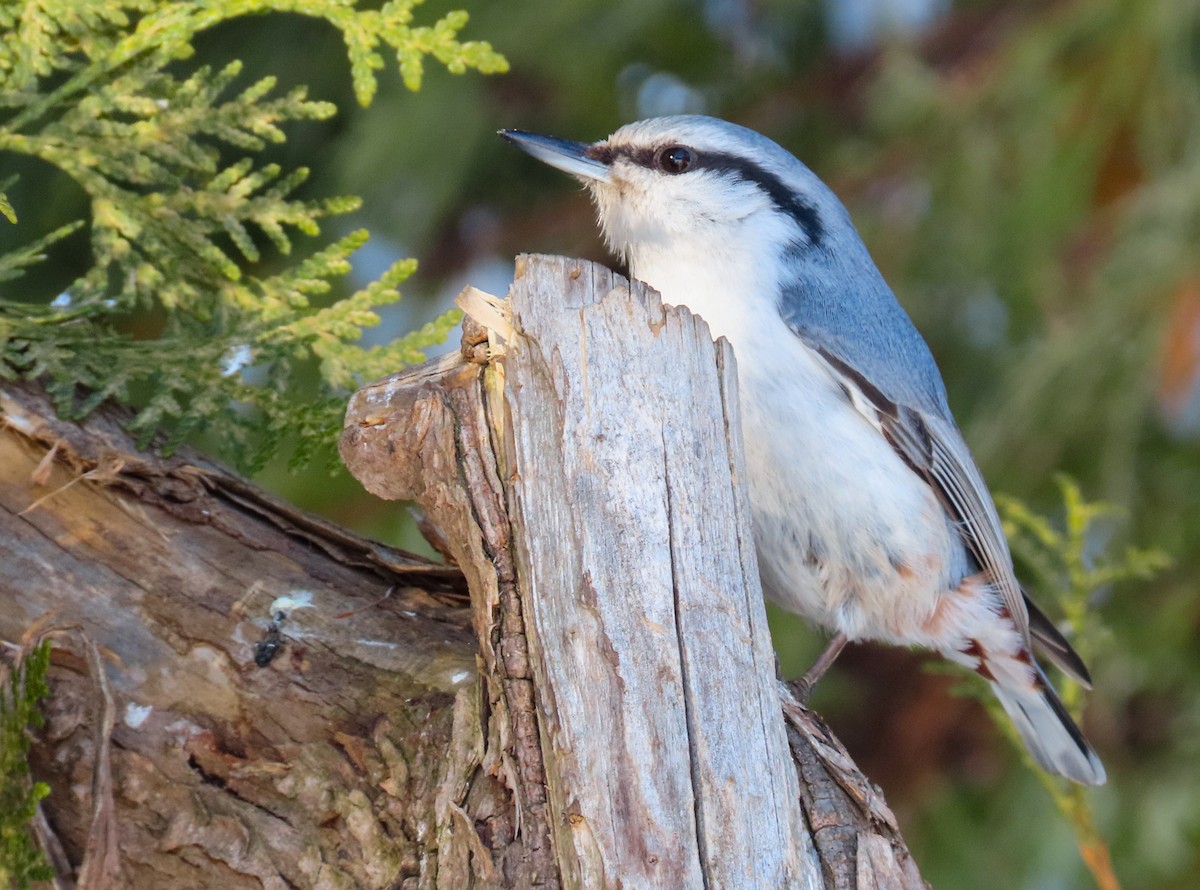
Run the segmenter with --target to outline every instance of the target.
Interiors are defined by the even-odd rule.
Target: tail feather
[[[1023,597],[1028,614],[1032,638],[1044,655],[1064,672],[1090,690],[1092,686],[1091,678],[1085,664],[1067,640],[1051,621],[1023,591]]]
[[[1104,784],[1106,780],[1105,768],[1039,669],[1040,687],[1019,688],[994,682],[992,687],[1030,752],[1042,769],[1087,785],[1096,786]]]

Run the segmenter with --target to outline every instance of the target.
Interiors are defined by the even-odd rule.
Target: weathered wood
[[[510,303],[515,329],[499,360],[489,361],[479,332],[466,345],[473,362],[454,356],[367,387],[350,403],[342,456],[362,483],[381,496],[415,498],[428,510],[467,576],[491,704],[487,736],[507,739],[523,833],[546,887],[923,887],[881,799],[834,742],[825,743],[798,709],[785,729],[749,530],[732,355],[726,343],[713,344],[704,323],[682,308],[664,308],[655,293],[589,263],[533,256],[519,260]]]
[[[582,875],[600,875],[629,887],[797,886],[811,852],[806,846],[774,684],[774,664],[742,489],[733,360],[727,344],[714,345],[706,325],[684,308],[668,308],[640,282],[631,286],[602,267],[547,260],[537,274],[519,275],[511,296],[514,319],[529,334],[510,343],[505,360],[513,455],[513,498],[535,671],[548,706],[543,726],[559,843],[571,843]]]
[[[122,416],[106,410],[83,425],[60,422],[36,387],[5,383],[0,391],[0,640],[13,644],[50,634],[54,644],[47,728],[36,738],[32,759],[35,775],[52,786],[40,822],[52,848],[60,840],[60,886],[131,888],[458,888],[478,845],[478,832],[514,823],[510,794],[480,766],[500,767],[499,742],[489,747],[482,731],[475,646],[457,569],[427,564],[303,513],[189,452],[166,461],[136,452],[119,427]],[[277,632],[281,648],[266,668],[256,665],[257,646],[272,624],[271,604],[281,595],[310,606],[290,609]]]
[[[385,498],[417,500],[441,534],[471,589],[472,617],[480,647],[480,671],[486,688],[484,737],[493,760],[483,772],[501,778],[513,801],[512,821],[488,832],[487,848],[500,859],[497,879],[503,887],[559,887],[559,869],[554,853],[535,696],[510,540],[510,526],[493,440],[494,419],[488,417],[495,406],[500,367],[467,362],[455,354],[360,390],[351,402],[341,444],[343,459],[366,488]],[[488,886],[492,860],[482,855],[461,863],[458,884],[447,882],[446,887]],[[449,831],[471,832],[469,824]],[[515,843],[519,826],[521,843]]]

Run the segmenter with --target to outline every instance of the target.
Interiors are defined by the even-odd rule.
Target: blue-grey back
[[[828,352],[851,367],[891,401],[928,412],[953,422],[940,373],[927,345],[877,269],[843,209],[843,220],[825,220],[825,236],[820,244],[796,243],[789,248],[784,279],[780,283],[779,307],[784,319],[808,344]]]

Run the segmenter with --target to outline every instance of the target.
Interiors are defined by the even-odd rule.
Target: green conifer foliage
[[[34,0],[0,4],[0,150],[34,157],[60,168],[85,191],[91,217],[35,239],[0,258],[0,377],[41,378],[64,416],[82,416],[109,397],[137,406],[132,426],[144,447],[155,439],[168,452],[199,427],[213,431],[243,466],[258,468],[286,438],[301,463],[338,428],[347,391],[358,383],[421,359],[421,348],[441,339],[457,319],[449,316],[384,346],[364,349],[354,344],[364,328],[379,323],[374,308],[400,299],[397,287],[416,267],[412,260],[398,262],[364,290],[322,308],[314,305],[349,268],[348,258],[368,237],[355,231],[301,261],[262,278],[244,271],[266,249],[290,256],[297,236],[317,236],[323,219],[354,211],[361,202],[352,196],[300,201],[292,196],[309,172],[257,161],[266,145],[283,141],[288,122],[325,119],[336,113],[333,104],[310,100],[302,87],[280,95],[270,77],[248,84],[240,82],[241,63],[181,72],[197,33],[234,17],[277,11],[323,18],[343,33],[358,101],[368,104],[389,50],[408,88],[419,89],[427,56],[455,71],[503,72],[508,64],[487,43],[458,40],[467,13],[453,11],[429,27],[411,24],[418,0],[390,0],[376,9],[359,9],[356,0],[123,0]],[[12,283],[55,242],[87,225],[94,263],[61,294],[36,302]],[[162,313],[161,333],[150,339],[130,337],[123,321],[146,311]],[[301,372],[315,357],[320,365],[320,393],[298,396]],[[3,195],[12,183],[0,184],[0,213],[17,226],[21,211]]]

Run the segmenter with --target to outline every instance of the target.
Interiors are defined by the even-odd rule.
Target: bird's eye
[[[685,146],[675,145],[663,149],[659,152],[657,160],[658,166],[663,172],[674,175],[686,172],[691,166],[693,162],[693,152]]]

